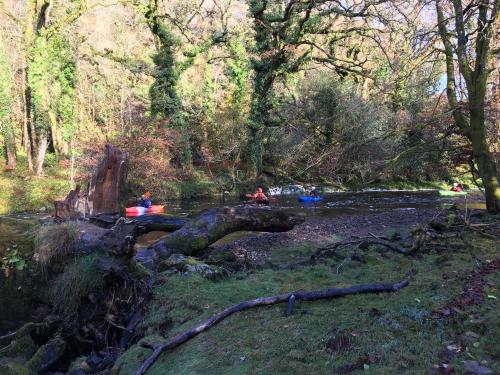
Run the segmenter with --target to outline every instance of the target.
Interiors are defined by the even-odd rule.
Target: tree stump
[[[55,201],[54,203],[55,211],[53,215],[55,220],[68,220],[73,219],[79,216],[80,214],[78,207],[80,201],[81,189],[80,185],[77,185],[75,189],[70,191],[66,198],[62,201]]]
[[[128,153],[122,151],[114,147],[108,143],[106,146],[104,159],[100,162],[90,182],[89,187],[87,200],[88,204],[87,210],[90,215],[95,215],[101,213],[113,213],[119,211],[119,202],[125,187],[126,179],[126,173],[128,157]]]

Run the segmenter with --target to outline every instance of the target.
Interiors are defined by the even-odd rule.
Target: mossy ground
[[[297,303],[295,315],[284,317],[285,305],[277,305],[249,310],[235,314],[182,346],[162,355],[147,374],[322,374],[362,372],[369,368],[371,374],[419,374],[430,373],[433,365],[447,362],[463,374],[463,361],[474,359],[499,372],[500,337],[497,296],[500,279],[498,274],[488,275],[483,303],[442,319],[430,319],[431,313],[442,309],[446,302],[459,296],[463,287],[463,276],[473,270],[479,262],[498,257],[498,246],[495,242],[473,234],[467,234],[474,248],[467,247],[458,237],[443,240],[446,247],[430,247],[411,257],[371,248],[362,252],[365,263],[352,260],[344,249],[345,259],[327,258],[317,264],[282,270],[262,269],[237,273],[221,281],[212,281],[196,276],[185,277],[176,275],[161,277],[141,329],[146,336],[143,341],[158,342],[160,335],[167,339],[194,326],[214,313],[240,301],[261,296],[268,296],[294,290],[309,290],[381,282],[393,282],[409,278],[410,285],[397,293],[358,295],[329,300]],[[131,374],[151,351],[134,345],[115,365],[114,374]],[[306,255],[314,251],[305,245],[297,249],[277,249],[275,263],[282,264],[288,251],[290,265]],[[458,353],[447,351],[449,345],[460,348]]]
[[[26,158],[19,154],[18,161],[18,165],[14,171],[0,173],[0,215],[8,214],[14,212],[39,210],[44,207],[53,207],[54,200],[63,199],[70,190],[69,173],[67,169],[59,167],[54,161],[47,164],[44,170],[45,176],[37,179],[32,173],[28,173],[26,165]],[[4,165],[0,159],[0,167]]]

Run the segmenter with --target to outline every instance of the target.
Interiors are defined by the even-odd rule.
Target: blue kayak
[[[324,199],[323,198],[322,196],[299,196],[298,198],[299,202],[318,202]]]

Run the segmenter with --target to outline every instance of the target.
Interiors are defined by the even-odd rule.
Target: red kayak
[[[164,212],[165,209],[163,205],[152,205],[151,207],[147,208],[138,206],[126,208],[126,216],[129,217],[138,216],[151,213],[160,213]]]

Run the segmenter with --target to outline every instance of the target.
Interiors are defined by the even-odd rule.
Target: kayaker
[[[450,190],[454,192],[461,192],[462,190],[462,189],[461,185],[456,182],[454,184],[453,182],[453,186]]]
[[[152,204],[151,199],[150,200],[151,195],[149,191],[148,191],[141,195],[138,205],[140,207],[150,208]]]
[[[256,203],[262,204],[266,204],[269,202],[269,198],[267,197],[263,191],[263,187],[259,186],[254,194],[248,194],[244,195],[248,198],[250,198]]]
[[[316,187],[314,186],[313,186],[310,191],[309,194],[312,197],[317,197],[319,195],[317,189],[316,191]]]

